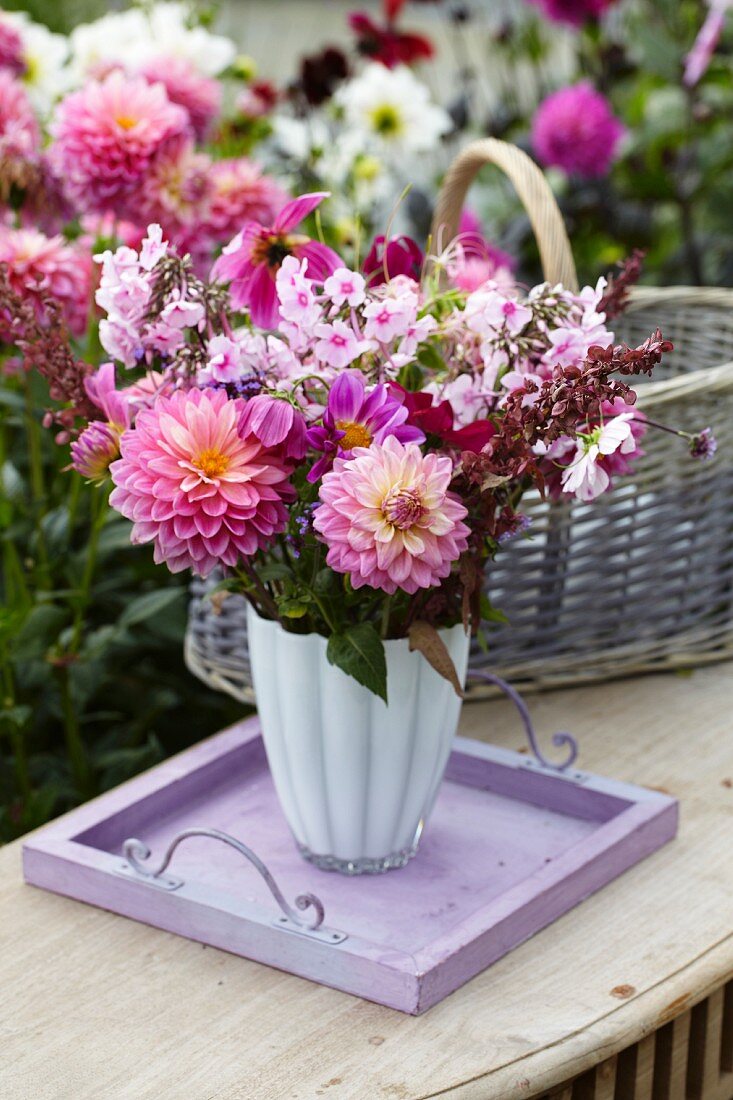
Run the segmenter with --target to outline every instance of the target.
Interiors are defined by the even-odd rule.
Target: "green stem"
[[[91,519],[89,539],[83,573],[76,602],[69,653],[75,656],[79,650],[82,639],[85,613],[90,603],[92,583],[96,566],[99,535],[106,518],[106,498],[103,491],[95,491],[91,498]]]
[[[22,799],[27,800],[31,794],[31,787],[23,733],[13,721],[8,721],[9,738],[13,755],[17,783]],[[8,709],[15,706],[15,693],[13,675],[7,646],[3,646],[2,656],[3,700],[3,706]]]
[[[45,536],[40,520],[45,498],[45,487],[41,443],[40,428],[33,409],[31,389],[28,379],[25,379],[24,391],[25,407],[24,417],[28,450],[29,470],[32,500],[31,504],[36,536],[37,550],[39,562],[39,580],[42,586],[50,587],[50,576]]]
[[[392,603],[392,596],[390,595],[384,600],[382,608],[381,622],[380,637],[385,641],[389,636],[389,628]]]
[[[59,688],[64,727],[65,741],[72,774],[78,792],[82,798],[88,798],[93,793],[91,789],[91,772],[85,746],[81,734],[71,692],[68,665],[62,664],[55,668],[55,674]]]

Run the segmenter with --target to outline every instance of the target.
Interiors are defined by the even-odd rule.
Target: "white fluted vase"
[[[281,806],[302,855],[320,867],[352,874],[381,872],[404,865],[415,853],[443,777],[459,717],[461,702],[450,683],[436,673],[420,653],[410,651],[406,638],[385,642],[388,677],[388,705],[327,661],[327,639],[317,634],[299,635],[285,631],[275,622],[262,619],[249,607],[248,636],[254,689],[269,765]],[[470,642],[461,625],[439,631],[453,660],[461,683],[465,683]]]

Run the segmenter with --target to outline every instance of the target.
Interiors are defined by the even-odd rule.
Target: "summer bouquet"
[[[85,376],[84,388],[97,410],[71,444],[73,466],[87,480],[114,483],[109,503],[133,522],[132,542],[152,542],[156,562],[205,576],[224,568],[227,588],[242,590],[258,611],[292,632],[328,635],[336,664],[349,662],[342,641],[355,631],[375,659],[345,670],[387,699],[381,640],[408,635],[413,623],[480,625],[484,567],[501,543],[522,531],[521,497],[529,487],[590,501],[631,469],[647,427],[628,378],[650,373],[670,346],[657,331],[638,349],[615,345],[606,314],[619,296],[604,280],[575,294],[544,284],[525,292],[488,282],[470,293],[442,286],[441,272],[451,257],[439,257],[421,285],[405,275],[370,280],[345,266],[331,249],[296,230],[326,196],[312,193],[289,202],[270,229],[252,222],[227,246],[204,282],[151,224],[139,252],[126,246],[100,255],[101,343],[114,361]]]

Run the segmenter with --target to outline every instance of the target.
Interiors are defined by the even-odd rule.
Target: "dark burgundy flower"
[[[330,99],[339,83],[349,75],[349,68],[347,58],[341,50],[335,47],[326,47],[323,52],[305,57],[301,64],[299,86],[310,105],[318,106]]]
[[[435,404],[433,395],[424,391],[408,391],[396,383],[390,383],[390,387],[402,398],[402,402],[409,412],[408,423],[419,428],[427,435],[437,436],[443,443],[463,451],[479,453],[496,431],[494,424],[488,420],[479,420],[458,429],[454,428],[454,413],[451,405],[446,399]]]
[[[379,235],[375,239],[363,263],[363,271],[368,277],[369,285],[373,287],[399,275],[406,275],[415,280],[419,280],[424,258],[421,250],[415,241],[406,236],[392,237],[387,243],[384,235]]]
[[[387,3],[386,8],[387,23],[381,27],[366,12],[354,12],[349,17],[349,24],[357,38],[357,49],[361,54],[381,63],[391,69],[400,64],[409,64],[434,56],[434,46],[428,37],[419,34],[397,30],[393,22],[403,4]]]

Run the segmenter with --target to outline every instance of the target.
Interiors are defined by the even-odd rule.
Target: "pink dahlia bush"
[[[187,110],[169,100],[163,83],[151,84],[141,76],[129,77],[116,69],[101,81],[91,81],[80,90],[72,93],[59,104],[52,127],[54,141],[53,154],[70,196],[80,211],[88,212],[113,210],[120,216],[129,216],[134,220],[136,199],[155,162],[170,141],[186,132],[190,125]]]
[[[434,653],[436,628],[459,624],[478,631],[482,616],[485,567],[503,543],[526,527],[519,505],[527,488],[589,502],[632,470],[647,423],[636,411],[631,376],[649,373],[672,346],[656,331],[636,349],[615,343],[606,308],[617,309],[640,267],[636,259],[613,281],[575,291],[544,284],[525,291],[490,272],[469,291],[445,285],[440,259],[420,284],[413,276],[412,247],[398,243],[395,262],[400,272],[371,282],[368,269],[352,270],[337,254],[306,235],[298,223],[326,197],[315,193],[285,204],[270,224],[247,220],[206,278],[168,243],[159,225],[151,225],[138,250],[124,246],[102,253],[97,303],[104,313],[99,337],[112,361],[78,383],[78,370],[65,359],[65,388],[94,409],[72,441],[72,465],[89,482],[113,481],[110,504],[132,522],[132,542],[153,544],[155,562],[208,577],[216,571],[261,614],[296,632],[314,631],[340,640],[329,652],[345,653],[350,630],[374,653],[386,638],[430,638]],[[343,658],[342,667],[385,698],[386,687],[374,670]],[[695,457],[712,457],[715,442],[704,432],[687,440]]]
[[[625,131],[621,122],[614,116],[609,101],[586,81],[559,90],[546,98],[537,109],[532,125],[532,145],[538,160],[546,167],[557,167],[569,174],[575,174],[586,179],[606,176],[618,153],[618,148]]]
[[[84,244],[70,244],[59,236],[47,237],[38,230],[28,228],[14,229],[0,225],[0,265],[5,265],[11,287],[34,303],[39,318],[42,322],[46,316],[44,301],[45,295],[51,295],[61,306],[63,316],[72,334],[80,337],[86,329],[92,293],[91,273],[92,269],[91,258]]]

